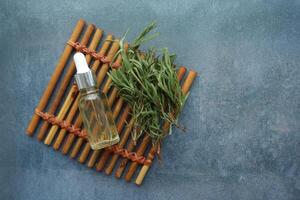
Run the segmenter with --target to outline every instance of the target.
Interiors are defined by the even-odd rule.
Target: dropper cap
[[[93,72],[89,68],[85,58],[84,54],[78,52],[73,56],[77,71],[77,75],[76,73],[75,78],[79,90],[95,86],[96,84]]]

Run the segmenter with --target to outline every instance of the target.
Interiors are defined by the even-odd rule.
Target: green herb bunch
[[[172,125],[180,127],[177,121],[178,115],[181,111],[186,98],[183,94],[178,80],[174,63],[175,58],[175,54],[170,54],[165,47],[162,51],[162,55],[157,55],[157,51],[152,48],[142,53],[138,49],[141,44],[155,37],[157,34],[148,36],[148,33],[156,27],[156,23],[150,23],[144,30],[134,41],[129,47],[127,52],[124,47],[124,41],[126,34],[120,41],[120,49],[115,58],[120,54],[122,55],[122,65],[119,69],[110,71],[109,75],[112,80],[112,85],[118,89],[119,96],[123,98],[132,108],[131,114],[133,121],[127,126],[132,126],[132,137],[135,142],[142,134],[148,134],[151,138],[153,143],[159,142],[168,134],[161,129],[162,122],[166,120]]]

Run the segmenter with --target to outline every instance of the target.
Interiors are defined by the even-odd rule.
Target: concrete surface
[[[0,0],[0,51],[1,65],[0,85],[1,89],[0,120],[1,125],[0,170],[0,199],[37,199],[41,200],[72,199],[242,199],[300,199],[300,136],[299,127],[300,107],[299,103],[300,93],[300,1],[273,0],[237,1],[232,0],[152,1],[98,1],[94,0],[87,2],[77,0],[69,1],[50,0],[46,1],[30,0],[22,1]],[[155,163],[141,188],[91,170],[90,170],[25,135],[25,128],[48,82],[53,69],[74,26],[79,17],[121,37],[127,28],[131,28],[129,41],[152,19],[158,22],[159,37],[147,46],[167,47],[178,54],[177,63],[198,71],[200,75],[195,83],[180,120],[188,129],[187,135],[176,131],[168,138],[163,147],[163,165]]]

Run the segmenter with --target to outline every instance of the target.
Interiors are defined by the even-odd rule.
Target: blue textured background
[[[63,2],[58,0],[45,1],[31,0],[22,1],[0,0],[0,59],[1,73],[0,78],[1,102],[0,107],[1,139],[0,154],[0,199],[37,199],[42,200],[73,199],[300,199],[300,137],[299,126],[300,108],[299,104],[300,94],[300,1],[284,0],[272,1],[268,0],[242,1],[226,0],[178,1],[94,1],[85,2],[77,0]],[[25,135],[25,129],[36,105],[50,78],[51,73],[74,26],[80,17],[120,37],[130,27],[129,40],[149,22],[155,19],[158,23],[158,31],[162,34],[150,44],[160,47],[167,47],[178,54],[177,63],[198,71],[200,75],[193,87],[180,121],[189,128],[187,135],[176,131],[167,140],[163,148],[163,165],[154,164],[141,187],[93,171],[46,147],[36,140]]]

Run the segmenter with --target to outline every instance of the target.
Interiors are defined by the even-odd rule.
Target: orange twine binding
[[[35,113],[41,117],[43,119],[49,123],[53,125],[57,125],[61,127],[62,129],[66,129],[69,132],[83,138],[86,138],[87,134],[85,130],[81,130],[80,128],[77,128],[73,125],[64,120],[61,120],[56,117],[53,115],[45,112],[45,113],[39,110],[40,109],[35,109]]]
[[[76,127],[73,125],[63,120],[58,119],[55,115],[47,113],[48,112],[43,112],[36,108],[35,110],[35,114],[39,116],[44,120],[53,125],[58,125],[60,128],[65,129],[72,134],[77,135],[78,137],[85,138],[86,140],[87,135],[86,131]],[[122,148],[119,148],[118,145],[115,145],[107,148],[105,148],[115,154],[117,154],[134,162],[136,162],[143,165],[147,165],[150,166],[155,155],[151,152],[149,152],[147,160],[144,156],[139,156],[134,152],[130,152],[126,149]]]
[[[147,157],[137,155],[137,153],[135,152],[130,152],[126,149],[122,148],[119,148],[118,145],[113,145],[115,146],[108,147],[107,150],[108,150],[123,157],[127,158],[134,162],[136,162],[143,165],[147,165],[150,166],[154,157],[154,155],[149,153],[149,155],[147,155],[151,158],[147,159],[145,158]]]
[[[82,53],[87,54],[91,56],[96,60],[98,60],[104,63],[110,64],[112,68],[116,69],[120,67],[121,66],[115,63],[112,63],[112,60],[109,60],[105,55],[101,54],[97,54],[97,52],[93,50],[88,49],[85,45],[83,45],[78,42],[68,41],[67,44],[73,47],[77,51]]]

